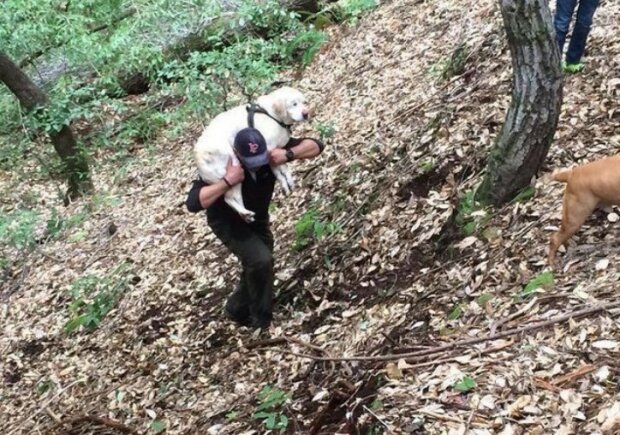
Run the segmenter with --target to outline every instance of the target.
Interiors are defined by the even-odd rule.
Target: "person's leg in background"
[[[556,38],[561,56],[563,55],[563,50],[566,38],[577,2],[577,0],[557,0],[556,5],[556,9],[554,19],[554,25],[556,34]]]
[[[599,4],[599,0],[580,0],[576,16],[576,20],[570,41],[566,57],[566,69],[570,72],[577,72],[584,68],[581,59],[585,50],[587,40],[592,24],[594,14]]]

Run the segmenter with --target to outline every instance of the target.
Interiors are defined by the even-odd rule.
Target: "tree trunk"
[[[520,191],[529,185],[533,176],[537,173],[545,158],[552,142],[559,118],[562,100],[562,78],[559,49],[555,40],[550,11],[546,0],[499,0],[513,65],[513,82],[512,101],[499,137],[490,153],[487,165],[485,178],[476,193],[476,199],[484,204],[500,205],[510,200]]]
[[[285,4],[289,10],[302,13],[310,13],[310,14],[319,12],[320,6],[317,0],[288,0]]]
[[[66,178],[68,188],[65,199],[65,203],[78,197],[83,193],[92,191],[93,187],[89,174],[88,164],[85,156],[78,147],[69,126],[65,125],[59,131],[50,133],[50,138],[55,149],[63,163],[63,172]],[[4,53],[0,51],[0,82],[4,83],[18,99],[23,109],[28,111],[40,106],[47,104],[48,100],[44,92],[35,85],[23,71]]]

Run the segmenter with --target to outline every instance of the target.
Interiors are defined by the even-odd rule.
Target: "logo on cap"
[[[253,154],[255,154],[258,152],[259,146],[258,144],[251,142],[248,143],[249,147],[249,151]]]

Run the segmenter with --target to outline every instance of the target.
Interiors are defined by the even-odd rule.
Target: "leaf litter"
[[[406,433],[485,434],[614,433],[620,426],[618,307],[509,337],[446,350],[424,358],[387,361],[323,361],[316,359],[420,352],[529,325],[600,304],[611,307],[618,303],[617,211],[593,215],[561,258],[563,267],[550,276],[545,264],[547,240],[560,221],[562,186],[536,181],[532,197],[496,210],[472,213],[472,234],[465,236],[454,225],[459,201],[480,182],[486,156],[501,127],[510,98],[510,59],[496,2],[484,0],[472,8],[462,2],[401,0],[386,2],[356,24],[329,28],[329,42],[296,83],[316,106],[316,122],[334,129],[322,158],[294,165],[300,188],[288,199],[276,193],[273,215],[278,278],[276,319],[269,333],[260,336],[223,320],[222,307],[238,273],[236,262],[207,229],[203,216],[188,215],[182,204],[195,171],[190,151],[203,126],[189,128],[180,139],[159,138],[154,159],[143,149],[119,182],[112,165],[94,175],[103,205],[91,211],[78,233],[40,245],[0,289],[0,432],[9,434],[52,433],[265,433],[263,422],[255,417],[266,384],[287,395],[279,411],[287,418],[287,433]],[[620,93],[620,5],[606,0],[599,6],[588,46],[586,71],[566,78],[563,112],[545,171],[616,153],[620,146],[620,126],[617,104]],[[132,283],[95,331],[66,335],[68,288],[81,275],[109,276],[122,263]],[[300,252],[294,249],[295,224],[308,209],[337,228]],[[35,191],[43,208],[55,203],[54,194],[42,184],[5,191],[4,204],[20,204],[27,188]],[[458,49],[463,62],[456,71],[444,72]],[[77,215],[85,204],[78,202],[59,212],[64,216]],[[297,126],[295,135],[317,136],[316,129]],[[2,174],[2,185],[14,185],[13,174]]]

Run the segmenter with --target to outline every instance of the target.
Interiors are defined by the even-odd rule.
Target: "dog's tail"
[[[567,183],[572,172],[572,169],[569,169],[565,170],[557,171],[555,172],[546,174],[543,178],[544,183],[550,183],[548,182],[555,181],[565,183]]]

